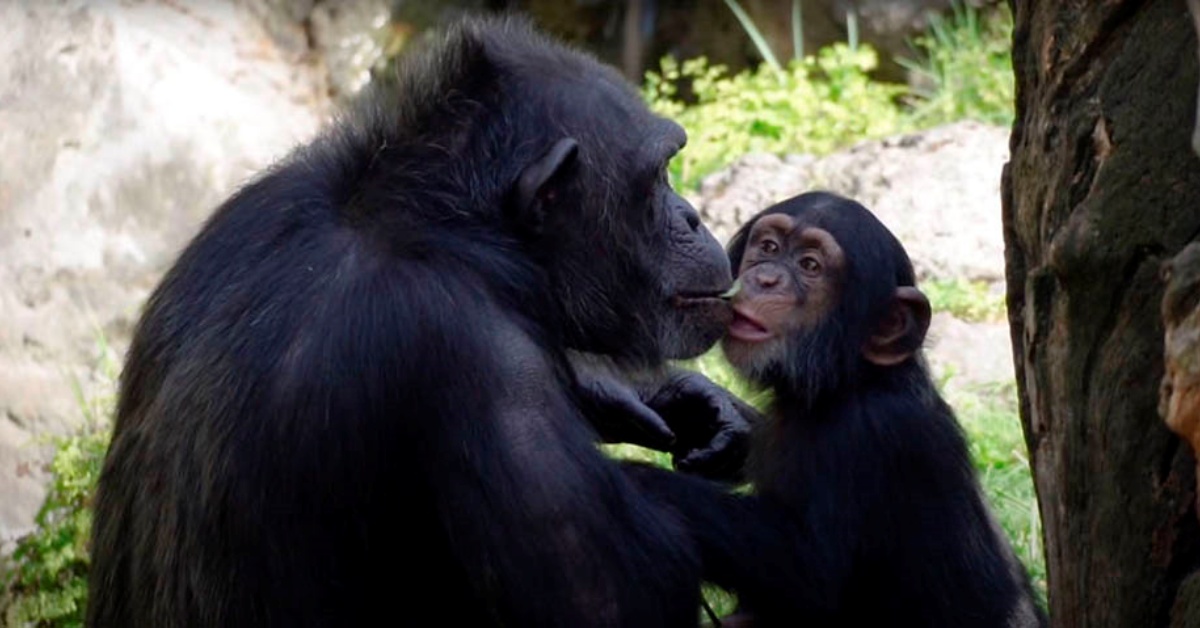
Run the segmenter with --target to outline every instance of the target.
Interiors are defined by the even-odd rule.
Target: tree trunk
[[[1049,603],[1054,626],[1200,626],[1200,581],[1183,582],[1200,566],[1200,530],[1194,510],[1195,478],[1191,448],[1167,430],[1157,412],[1159,383],[1164,371],[1160,265],[1200,235],[1200,160],[1189,150],[1197,83],[1196,39],[1184,0],[1015,0],[1014,64],[1017,83],[1017,117],[1003,183],[1009,314],[1024,427],[1043,521],[1049,581]]]

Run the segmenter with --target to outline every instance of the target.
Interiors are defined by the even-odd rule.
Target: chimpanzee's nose
[[[779,271],[767,269],[755,273],[754,279],[758,287],[765,289],[775,288],[782,282],[782,275]]]

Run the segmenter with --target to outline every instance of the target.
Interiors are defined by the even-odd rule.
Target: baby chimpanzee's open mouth
[[[728,328],[727,332],[728,336],[738,340],[749,342],[760,342],[770,338],[771,334],[767,328],[760,322],[756,319],[735,307],[733,310],[733,318]]]

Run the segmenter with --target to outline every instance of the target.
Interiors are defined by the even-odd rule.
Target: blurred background
[[[802,0],[742,0],[732,3],[719,0],[397,0],[389,8],[396,34],[401,37],[465,12],[514,10],[532,16],[546,31],[589,50],[621,70],[636,83],[666,55],[682,60],[702,56],[735,72],[756,65],[764,59],[756,44],[764,43],[781,59],[813,54],[832,43],[846,42],[855,28],[860,41],[874,47],[880,56],[879,66],[870,73],[878,79],[902,82],[910,76],[899,60],[913,55],[912,39],[924,33],[935,20],[962,6],[997,8],[998,0]],[[761,43],[748,36],[747,23],[753,24],[762,38]]]
[[[75,625],[86,596],[88,502],[107,441],[108,418],[123,353],[142,303],[178,252],[220,201],[270,163],[313,136],[353,95],[435,27],[466,13],[511,11],[527,14],[542,28],[621,69],[653,109],[680,122],[689,131],[689,146],[672,162],[671,176],[721,241],[760,207],[809,189],[827,189],[851,196],[873,209],[907,246],[936,311],[929,354],[933,369],[968,431],[989,498],[1044,591],[1040,526],[1017,414],[1008,326],[1005,322],[1000,183],[1013,116],[1012,19],[1005,4],[978,0],[0,0],[0,585],[0,625]],[[727,386],[745,392],[715,354],[692,364]],[[655,456],[615,447],[615,455]]]

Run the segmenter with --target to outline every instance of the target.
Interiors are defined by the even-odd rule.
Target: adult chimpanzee
[[[1028,578],[985,505],[959,425],[930,380],[920,351],[930,318],[930,304],[915,286],[913,268],[901,244],[869,211],[856,202],[825,193],[807,193],[769,208],[740,229],[728,247],[742,286],[733,300],[735,316],[722,343],[726,356],[745,376],[774,391],[773,407],[752,440],[748,473],[757,495],[745,497],[724,494],[697,480],[635,466],[630,473],[684,515],[699,540],[706,578],[737,591],[758,624],[820,626],[1009,627],[1044,624],[1045,618],[1034,602]]]
[[[89,624],[93,626],[270,626],[363,625],[400,618],[416,624],[546,626],[695,625],[698,606],[699,560],[679,520],[637,492],[620,469],[597,451],[566,350],[603,354],[624,365],[652,365],[666,358],[694,356],[717,342],[730,318],[729,305],[716,296],[731,285],[728,259],[689,205],[668,187],[664,166],[686,139],[680,127],[650,113],[622,77],[591,58],[544,39],[522,22],[506,19],[460,23],[401,64],[392,81],[375,88],[344,120],[229,199],[191,242],[149,300],[127,356],[113,438],[96,500]],[[717,429],[737,432],[736,417],[718,417]]]

